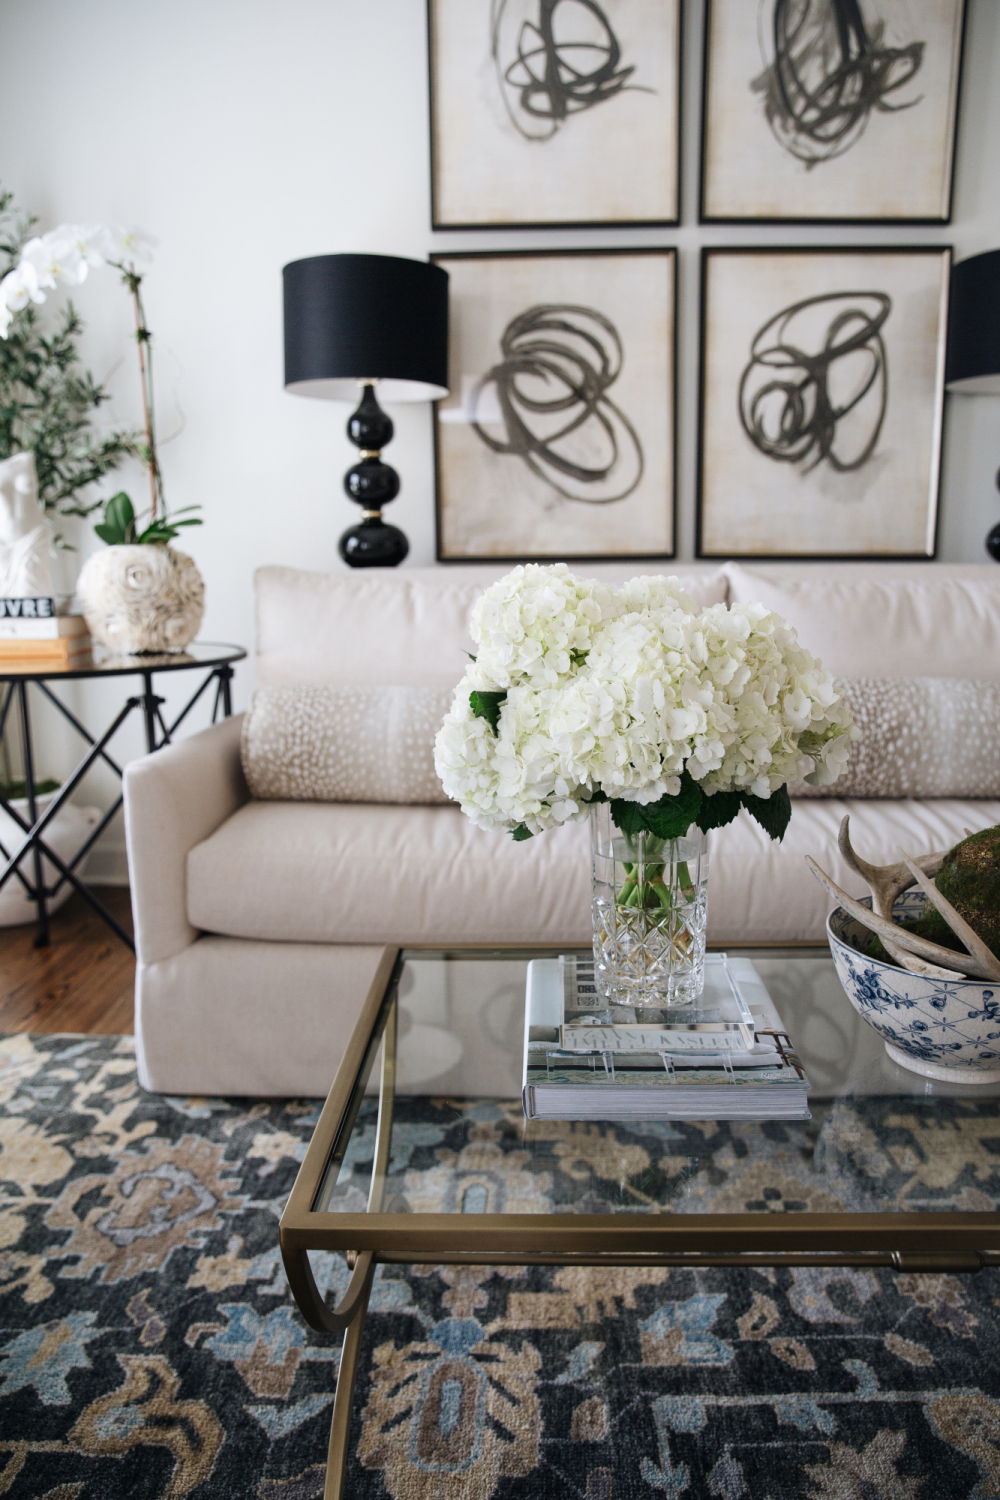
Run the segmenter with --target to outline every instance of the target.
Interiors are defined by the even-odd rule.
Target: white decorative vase
[[[924,1077],[950,1083],[973,1084],[1000,1084],[1000,987],[997,983],[920,975],[868,956],[864,945],[871,939],[867,928],[840,906],[828,915],[827,930],[833,960],[848,999],[861,1016],[884,1038],[885,1049],[892,1062]],[[909,890],[897,898],[892,912],[896,922],[921,916],[926,899],[921,891]],[[864,897],[861,904],[870,907],[872,899]]]
[[[163,543],[108,546],[86,559],[76,587],[90,634],[100,643],[117,654],[158,653],[182,650],[195,638],[204,612],[204,583],[191,557]]]

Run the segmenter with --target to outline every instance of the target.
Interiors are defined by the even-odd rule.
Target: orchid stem
[[[140,291],[141,277],[136,274],[134,268],[127,270],[123,269],[123,274],[132,295],[136,327],[136,336],[140,369],[147,462],[149,473],[151,500],[150,520],[156,521],[159,508],[166,512],[161,474],[156,449],[152,367],[151,335],[146,323]]]

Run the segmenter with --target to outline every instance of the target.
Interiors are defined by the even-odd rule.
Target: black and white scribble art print
[[[769,220],[774,221],[945,222],[949,220],[965,0],[706,0],[701,201],[701,221]]]
[[[432,223],[437,228],[632,223],[676,223],[678,218],[678,98],[680,0],[428,0],[432,159]]]
[[[944,347],[951,251],[924,247],[911,249],[787,250],[704,250],[698,554],[707,557],[915,557],[934,556],[944,383]]]
[[[450,396],[436,406],[438,559],[567,560],[573,558],[668,557],[674,554],[674,407],[675,251],[460,254],[433,257],[450,275]]]

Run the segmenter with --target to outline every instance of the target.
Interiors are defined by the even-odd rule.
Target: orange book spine
[[[68,638],[44,639],[14,639],[0,638],[0,660],[33,661],[52,661],[67,664],[76,659],[91,654],[92,644],[90,636],[77,636]]]

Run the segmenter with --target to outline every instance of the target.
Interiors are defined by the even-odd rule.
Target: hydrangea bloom
[[[561,565],[519,567],[485,592],[472,611],[472,635],[479,649],[436,739],[436,767],[445,790],[480,827],[539,831],[585,815],[593,794],[646,805],[679,794],[684,771],[709,795],[736,791],[764,799],[802,775],[816,784],[832,783],[846,762],[854,729],[827,672],[801,647],[787,621],[757,605],[719,605],[698,611],[673,578],[641,577],[616,590],[576,577]],[[490,693],[500,704],[496,729],[472,708],[472,693]]]

